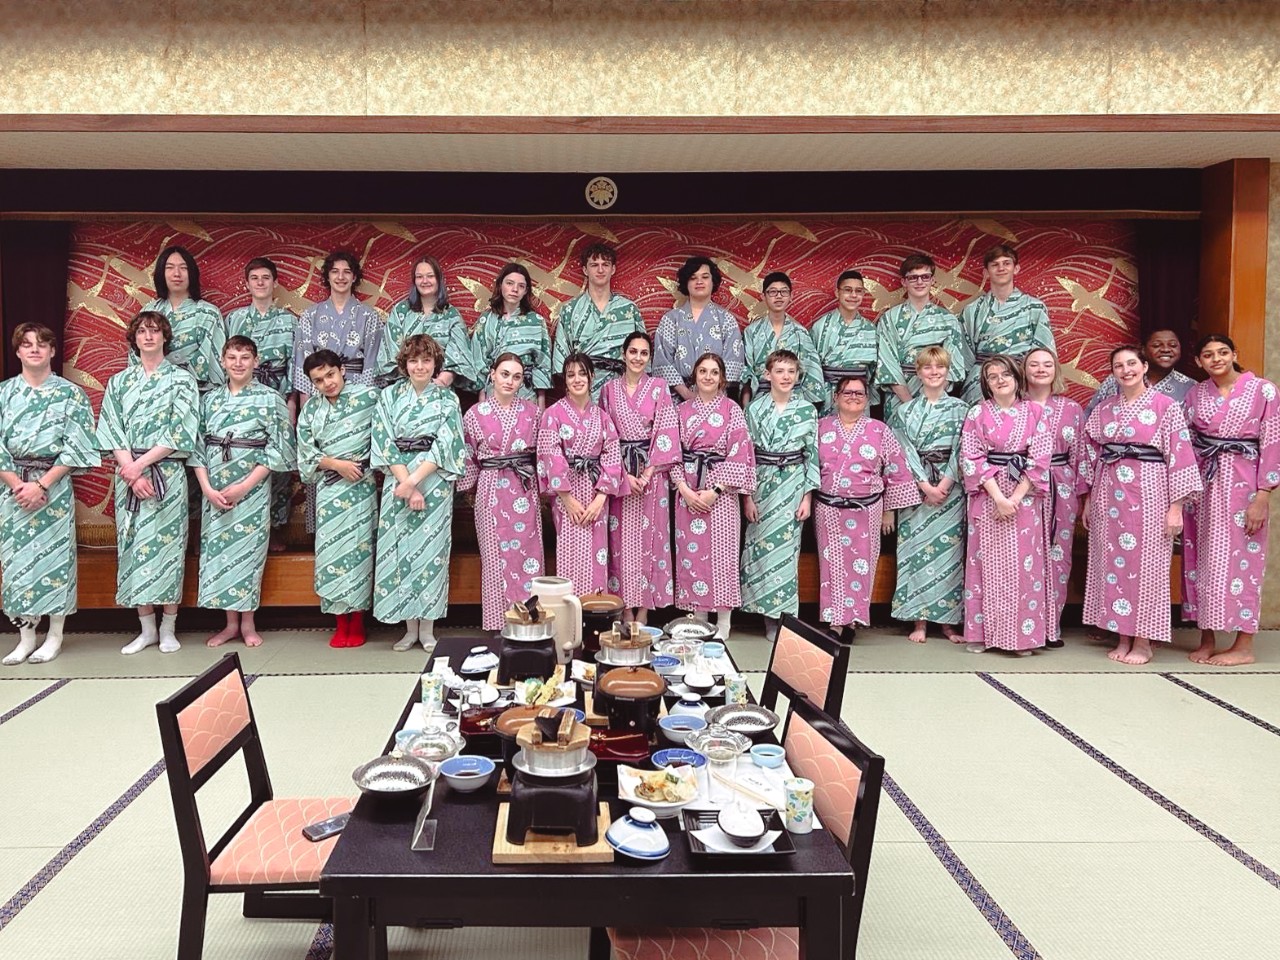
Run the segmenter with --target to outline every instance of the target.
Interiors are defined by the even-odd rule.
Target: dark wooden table
[[[741,928],[767,926],[799,927],[802,957],[835,960],[841,956],[841,906],[854,890],[854,876],[829,831],[794,836],[796,855],[732,864],[694,859],[673,821],[662,821],[671,833],[672,852],[665,860],[644,864],[620,858],[608,864],[493,865],[491,855],[499,800],[493,784],[466,796],[439,783],[431,816],[439,823],[433,852],[411,851],[411,834],[419,803],[396,803],[366,796],[360,799],[322,874],[319,892],[334,899],[335,960],[363,960],[373,954],[375,927],[402,926],[436,928],[472,926],[593,927],[592,955],[603,952],[600,928],[662,926]],[[474,640],[453,638],[440,640],[435,655],[448,655],[455,671]],[[628,806],[602,785],[601,800],[608,800],[615,820]],[[417,683],[395,727],[399,730],[418,695]]]

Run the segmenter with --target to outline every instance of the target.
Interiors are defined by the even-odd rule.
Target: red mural
[[[602,239],[620,251],[614,288],[637,302],[651,330],[679,298],[674,274],[687,255],[706,254],[716,259],[726,279],[715,299],[746,321],[764,314],[761,283],[768,271],[783,270],[792,277],[795,293],[791,313],[805,325],[835,306],[833,280],[844,269],[857,268],[865,275],[869,294],[863,309],[869,318],[902,299],[897,267],[904,255],[923,250],[939,263],[934,296],[952,311],[983,289],[982,254],[995,242],[1013,243],[1020,253],[1019,288],[1046,301],[1071,395],[1085,400],[1105,372],[1109,349],[1138,335],[1135,233],[1126,221],[950,219],[864,220],[830,217],[791,221],[742,219],[683,220],[551,221],[451,219],[356,222],[110,221],[77,223],[73,234],[69,275],[64,374],[86,388],[97,411],[106,380],[125,366],[124,326],[153,294],[151,274],[157,252],[171,242],[187,246],[200,264],[203,297],[225,311],[248,303],[242,267],[253,256],[269,256],[280,268],[279,301],[296,312],[324,296],[319,265],[328,251],[346,247],[361,257],[365,277],[358,293],[383,314],[408,292],[410,262],[427,253],[442,263],[451,299],[470,325],[486,307],[493,280],[503,264],[515,259],[531,270],[537,304],[554,325],[562,304],[582,289],[578,255],[587,244]],[[110,525],[109,474],[101,471],[77,480],[78,518],[85,542],[106,542],[84,528]]]

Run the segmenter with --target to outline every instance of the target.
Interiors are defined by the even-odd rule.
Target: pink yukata
[[[1068,585],[1073,563],[1073,541],[1081,496],[1087,492],[1088,458],[1084,426],[1085,419],[1082,406],[1065,396],[1050,396],[1043,408],[1044,424],[1053,442],[1048,495],[1041,500],[1043,529],[1045,534],[1047,609],[1047,640],[1060,639],[1060,623],[1067,597]]]
[[[1225,399],[1211,380],[1191,388],[1184,401],[1205,487],[1199,502],[1184,509],[1183,560],[1183,618],[1196,621],[1200,629],[1256,633],[1267,558],[1269,522],[1253,535],[1245,533],[1244,514],[1259,490],[1273,490],[1280,482],[1280,392],[1273,383],[1246,371],[1234,383]]]
[[[683,479],[696,493],[720,485],[726,492],[715,500],[710,513],[693,513],[678,492],[672,493],[675,500],[675,530],[676,606],[682,610],[702,612],[736,608],[741,604],[739,547],[741,518],[740,493],[753,493],[756,484],[754,454],[742,408],[722,394],[709,404],[696,397],[680,404],[677,409],[683,455]],[[671,481],[674,490],[676,473],[672,471]]]
[[[503,407],[494,399],[485,399],[471,407],[463,417],[465,464],[458,491],[475,490],[475,522],[482,569],[482,628],[496,631],[504,625],[504,613],[509,604],[529,598],[532,578],[543,574],[544,562],[540,502],[535,472],[535,457],[540,411],[534,403],[515,398],[509,407]]]
[[[968,528],[965,585],[965,641],[1009,651],[1028,650],[1045,646],[1047,638],[1048,603],[1042,499],[1048,495],[1052,441],[1040,405],[1024,400],[1003,411],[993,400],[984,400],[970,409],[963,426],[961,438],[961,468],[968,501]],[[1032,484],[1011,519],[998,519],[994,502],[982,484],[993,477],[1004,496],[1012,494],[1023,474]],[[992,462],[1007,454],[1022,455],[1021,466]]]
[[[670,502],[671,490],[666,473],[681,460],[679,425],[666,381],[647,375],[642,377],[633,394],[628,396],[623,375],[612,380],[603,387],[599,403],[618,431],[623,466],[622,495],[611,498],[608,510],[610,556],[608,590],[621,597],[625,606],[655,609],[673,604],[674,578],[671,555]],[[626,473],[636,477],[648,467],[654,468],[652,478],[642,494],[629,494]]]
[[[921,503],[920,493],[895,433],[883,423],[864,415],[847,428],[836,414],[820,419],[818,426],[819,491],[814,495],[813,512],[820,568],[820,619],[834,627],[869,623],[869,610],[880,551],[882,511],[900,509]],[[864,499],[863,505],[839,506],[822,502],[819,494],[839,498]]]
[[[1125,636],[1164,642],[1171,640],[1171,604],[1169,579],[1173,541],[1165,532],[1166,515],[1171,503],[1195,496],[1203,487],[1181,405],[1167,396],[1149,388],[1130,403],[1120,395],[1096,405],[1085,423],[1091,490],[1088,507],[1089,547],[1083,622]],[[1159,453],[1159,461],[1144,461],[1135,458],[1151,447]]]
[[[539,429],[537,474],[541,491],[551,496],[551,510],[557,533],[556,550],[556,575],[571,580],[576,594],[605,591],[608,579],[608,504],[592,524],[585,526],[570,521],[560,502],[559,494],[568,492],[585,508],[599,492],[613,497],[621,493],[623,481],[617,432],[612,421],[596,403],[592,402],[580,412],[567,397],[548,408],[543,415]]]

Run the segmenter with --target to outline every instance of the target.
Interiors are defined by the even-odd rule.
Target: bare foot
[[[1113,642],[1115,639],[1115,634],[1097,627],[1090,627],[1087,631],[1087,637],[1091,640],[1097,642]]]
[[[945,638],[954,644],[963,644],[966,642],[963,635],[952,628],[948,625],[942,625],[942,632]]]
[[[1240,650],[1233,647],[1210,658],[1206,661],[1209,665],[1218,666],[1237,666],[1255,663],[1255,658],[1252,649]]]
[[[919,624],[908,634],[908,640],[914,643],[922,644],[927,641],[925,626]]]
[[[1108,653],[1108,657],[1114,661],[1119,662],[1127,662],[1126,658],[1130,655],[1132,642],[1132,638],[1121,637],[1116,647]]]
[[[238,626],[228,626],[208,638],[206,642],[207,646],[213,648],[219,647],[230,641],[238,638],[240,634]]]
[[[1191,662],[1198,663],[1209,663],[1218,652],[1213,641],[1204,642],[1187,656]],[[1253,662],[1251,657],[1249,662]]]
[[[246,647],[257,647],[262,645],[263,641],[262,637],[254,630],[246,630],[243,634],[243,636]]]
[[[1129,665],[1143,665],[1151,661],[1153,654],[1150,642],[1139,638],[1134,638],[1130,652],[1119,661]]]
[[[282,553],[287,550],[287,546],[283,539],[273,534],[270,540],[269,547],[269,553]]]

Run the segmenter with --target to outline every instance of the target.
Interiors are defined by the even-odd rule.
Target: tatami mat
[[[0,716],[5,715],[33,697],[50,688],[57,681],[51,681],[35,679],[15,679],[10,682],[0,683]]]
[[[1199,674],[1178,677],[1179,678],[1274,727],[1280,728],[1280,696],[1276,695],[1280,684],[1275,676],[1226,673],[1221,672],[1215,675]]]

